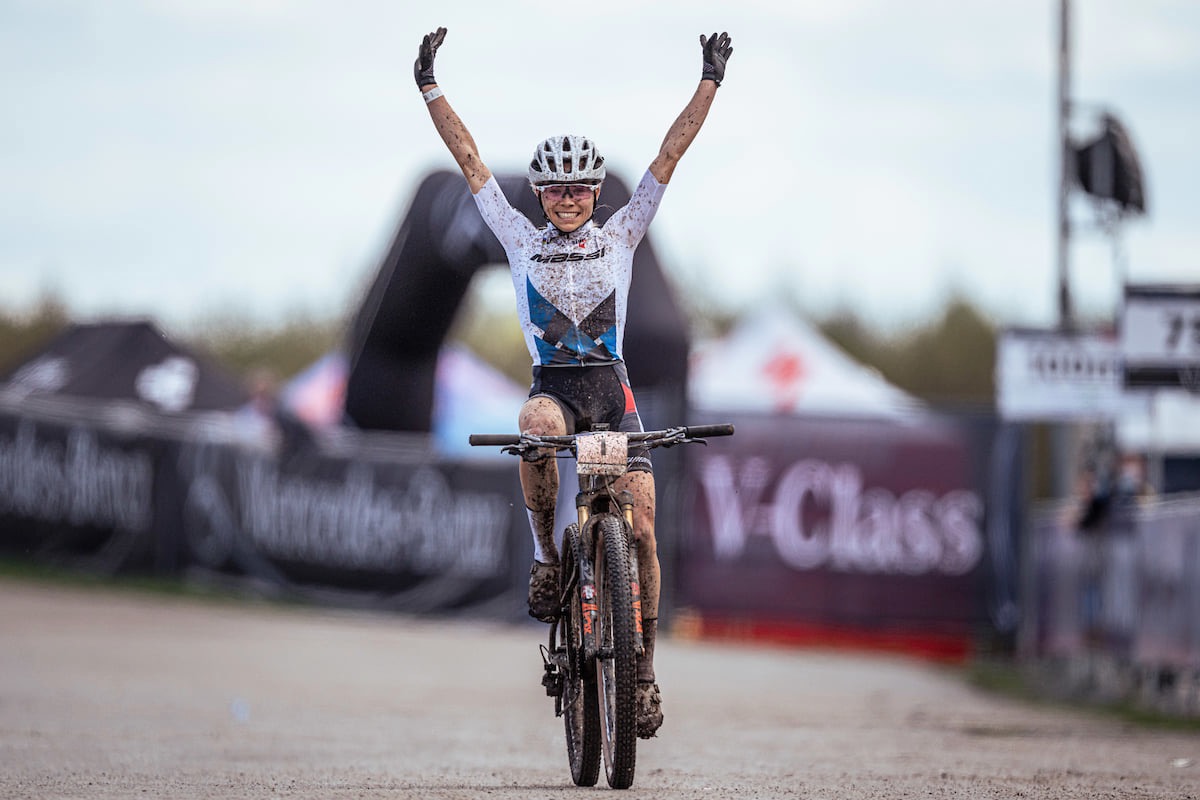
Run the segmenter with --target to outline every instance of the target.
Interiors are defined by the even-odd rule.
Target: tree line
[[[935,317],[897,332],[873,326],[849,308],[813,320],[822,333],[854,359],[878,371],[887,381],[923,400],[937,405],[988,408],[994,404],[994,373],[997,327],[983,312],[964,297],[953,297]],[[162,328],[168,337],[209,358],[236,375],[246,377],[255,369],[269,368],[282,378],[291,376],[343,343],[349,315],[329,317],[298,313],[275,325],[263,325],[235,317],[209,317],[178,331]],[[528,356],[512,311],[497,311],[468,300],[451,330],[451,339],[463,343],[489,363],[522,384],[528,381]],[[74,321],[70,309],[56,296],[46,296],[27,309],[0,308],[0,375],[5,374]],[[688,310],[693,329],[711,334],[727,330],[737,319],[727,312],[698,308]]]

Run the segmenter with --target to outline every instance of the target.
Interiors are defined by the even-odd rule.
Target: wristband
[[[443,92],[440,87],[436,87],[426,92],[422,92],[422,96],[427,105],[438,98],[443,96]]]

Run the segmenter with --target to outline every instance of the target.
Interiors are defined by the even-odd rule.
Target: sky
[[[54,293],[81,319],[146,315],[173,326],[224,314],[273,323],[297,314],[336,315],[351,309],[376,270],[421,180],[433,170],[455,169],[412,82],[412,62],[422,36],[440,25],[450,30],[437,59],[436,76],[494,173],[521,173],[537,141],[555,133],[582,133],[596,140],[612,172],[636,183],[700,79],[700,34],[728,30],[735,50],[705,127],[678,167],[649,236],[677,292],[728,312],[747,313],[780,298],[816,317],[844,309],[882,327],[920,322],[937,314],[951,295],[964,295],[1000,324],[1052,326],[1058,321],[1056,241],[1058,0],[841,0],[548,3],[519,0],[462,0],[442,6],[379,0],[0,0],[0,310],[26,307]],[[1149,214],[1122,225],[1119,244],[1096,228],[1094,208],[1081,193],[1073,197],[1070,285],[1076,313],[1103,319],[1118,313],[1122,282],[1200,282],[1200,4],[1189,0],[1076,0],[1072,6],[1072,130],[1079,139],[1093,135],[1099,109],[1113,111],[1131,133],[1146,176]]]

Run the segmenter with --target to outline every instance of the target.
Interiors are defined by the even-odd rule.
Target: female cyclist
[[[475,142],[434,78],[434,58],[446,35],[445,27],[424,36],[414,67],[415,78],[435,126],[466,179],[483,218],[505,249],[516,294],[518,314],[533,362],[531,391],[519,414],[519,431],[543,435],[560,435],[586,430],[600,422],[615,430],[642,431],[621,349],[634,253],[644,235],[677,164],[699,133],[723,76],[733,46],[727,33],[700,36],[703,75],[690,101],[675,120],[628,203],[600,227],[591,221],[606,173],[603,158],[591,139],[574,135],[552,136],[537,145],[527,172],[548,224],[540,229],[509,204],[488,167],[481,160]],[[638,662],[638,736],[651,738],[662,723],[661,696],[653,665],[660,589],[660,572],[654,532],[655,488],[650,458],[644,450],[630,449],[628,470],[617,488],[630,490],[635,498],[634,531],[638,555],[644,629],[644,655]],[[548,458],[520,464],[520,478],[534,540],[534,557],[529,586],[529,612],[540,621],[552,621],[557,613],[559,560],[554,535],[559,478],[556,460]]]

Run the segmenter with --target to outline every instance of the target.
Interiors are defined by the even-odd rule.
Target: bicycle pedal
[[[563,680],[562,671],[552,658],[550,653],[545,646],[540,646],[540,653],[543,660],[543,675],[541,683],[545,687],[547,696],[558,698],[563,692]]]
[[[563,677],[560,671],[552,664],[546,664],[544,674],[542,678],[542,684],[545,688],[547,696],[557,698],[561,696],[563,689]]]

